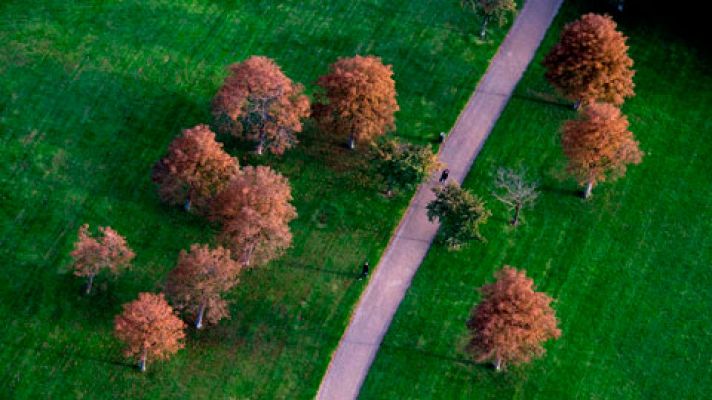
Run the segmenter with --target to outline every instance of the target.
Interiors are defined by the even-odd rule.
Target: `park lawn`
[[[475,244],[460,253],[447,252],[442,246],[434,246],[418,272],[386,336],[361,393],[363,399],[397,398],[402,399],[573,399],[708,399],[712,390],[710,370],[712,349],[712,177],[708,164],[712,156],[712,77],[708,55],[655,21],[628,17],[620,27],[629,36],[630,56],[635,60],[637,97],[627,101],[623,108],[646,155],[641,165],[631,167],[624,179],[596,187],[591,201],[583,201],[574,182],[560,179],[564,159],[557,140],[560,123],[576,114],[558,103],[543,76],[541,60],[557,39],[561,26],[589,9],[579,4],[566,3],[478,158],[464,185],[486,199],[494,214],[483,231],[487,244]],[[490,366],[474,364],[463,350],[468,339],[465,323],[479,296],[475,288],[494,280],[491,275],[505,264],[525,269],[541,290],[554,297],[563,337],[548,344],[545,358],[498,375]],[[492,175],[498,166],[524,165],[542,183],[542,196],[533,208],[524,212],[525,224],[514,230],[506,224],[510,216],[490,195]]]
[[[506,29],[492,29],[491,39],[479,42],[477,19],[463,12],[456,1],[262,1],[154,0],[43,2],[31,6],[20,0],[0,3],[0,188],[0,314],[4,325],[0,332],[0,391],[11,398],[312,398],[364,284],[353,280],[365,258],[375,265],[406,205],[410,192],[387,201],[366,169],[363,154],[346,152],[340,141],[323,137],[308,123],[300,145],[282,157],[255,158],[230,139],[225,149],[240,157],[241,164],[268,163],[290,178],[299,218],[292,224],[295,243],[284,258],[265,267],[244,273],[240,286],[228,296],[234,300],[232,319],[197,334],[191,330],[186,348],[168,362],[149,362],[147,374],[138,374],[121,355],[120,344],[112,337],[113,317],[141,291],[159,291],[179,252],[194,242],[211,242],[215,231],[200,218],[159,203],[149,170],[180,130],[209,121],[209,103],[225,75],[225,66],[254,54],[273,56],[290,77],[312,89],[312,84],[339,55],[376,54],[394,67],[401,109],[397,116],[398,134],[414,142],[427,143],[452,125],[503,37]],[[85,282],[68,272],[69,254],[80,224],[110,225],[125,236],[137,254],[134,269],[116,279],[99,278],[91,299],[80,295]]]

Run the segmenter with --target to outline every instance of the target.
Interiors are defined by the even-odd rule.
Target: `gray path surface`
[[[417,191],[359,301],[348,327],[341,339],[319,388],[317,398],[327,400],[347,400],[356,398],[391,321],[412,279],[428,250],[437,232],[438,225],[427,220],[425,207],[433,197],[431,189],[437,180],[437,175]],[[563,0],[527,0],[505,39],[441,149],[440,157],[450,170],[450,178],[462,183],[474,160],[538,47]]]

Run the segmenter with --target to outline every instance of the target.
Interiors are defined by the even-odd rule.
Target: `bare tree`
[[[513,210],[514,214],[511,224],[516,227],[519,223],[520,212],[525,205],[533,204],[539,195],[538,188],[538,182],[534,181],[530,182],[526,180],[526,174],[524,170],[518,171],[506,168],[500,167],[497,171],[494,184],[496,189],[493,193],[494,197],[504,204],[511,210]]]

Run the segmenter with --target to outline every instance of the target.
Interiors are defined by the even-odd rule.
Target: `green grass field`
[[[150,179],[150,168],[181,129],[209,121],[209,102],[225,76],[225,66],[254,54],[273,56],[291,78],[308,86],[338,57],[372,53],[393,64],[401,109],[397,115],[398,135],[417,142],[431,141],[454,122],[505,33],[495,28],[489,41],[477,41],[478,21],[461,10],[457,1],[258,1],[158,0],[16,2],[0,2],[0,202],[0,314],[4,325],[0,332],[0,398],[310,398],[315,393],[329,357],[343,331],[351,309],[364,284],[353,280],[365,258],[375,263],[405,207],[409,193],[386,201],[367,172],[361,155],[348,153],[340,144],[320,136],[308,125],[300,146],[281,158],[254,159],[229,140],[227,149],[249,163],[269,163],[290,178],[299,218],[292,224],[295,245],[283,259],[264,268],[247,272],[233,294],[232,319],[198,334],[191,333],[186,348],[168,362],[149,364],[149,371],[142,376],[121,356],[119,343],[112,337],[113,317],[141,291],[158,291],[179,250],[194,242],[209,242],[215,233],[203,220],[160,204]],[[83,223],[112,226],[125,236],[137,254],[135,268],[116,280],[99,279],[91,299],[80,295],[84,282],[68,273],[69,254],[79,226]]]
[[[480,155],[464,185],[487,199],[495,214],[483,231],[489,243],[477,244],[459,253],[450,253],[440,246],[434,247],[421,267],[392,324],[360,395],[365,399],[454,399],[708,399],[712,390],[712,234],[712,176],[708,164],[712,156],[712,78],[709,55],[652,19],[629,17],[620,27],[629,37],[630,53],[635,62],[637,95],[623,106],[646,155],[640,166],[633,166],[625,179],[595,188],[593,198],[587,202],[578,197],[575,182],[559,179],[564,159],[558,143],[558,129],[563,120],[574,117],[573,110],[549,102],[554,94],[544,79],[540,61],[556,40],[561,26],[587,10],[567,2]],[[548,344],[545,358],[498,375],[489,366],[473,364],[463,350],[467,340],[465,322],[479,297],[475,289],[492,280],[492,272],[507,264],[526,269],[540,289],[557,299],[555,305],[563,334],[562,339]],[[506,224],[509,215],[490,195],[492,175],[500,165],[512,166],[522,164],[542,183],[543,193],[535,207],[525,213],[526,223],[515,231]]]

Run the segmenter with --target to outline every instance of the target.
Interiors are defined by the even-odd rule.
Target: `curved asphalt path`
[[[410,284],[411,280],[426,254],[436,234],[439,225],[428,221],[425,207],[434,197],[431,190],[437,180],[437,175],[418,189],[358,303],[350,322],[332,358],[317,394],[317,399],[330,400],[342,400],[355,399],[394,315]],[[450,170],[450,179],[462,182],[526,68],[529,64],[563,0],[527,0],[494,58],[440,150],[440,157]]]

